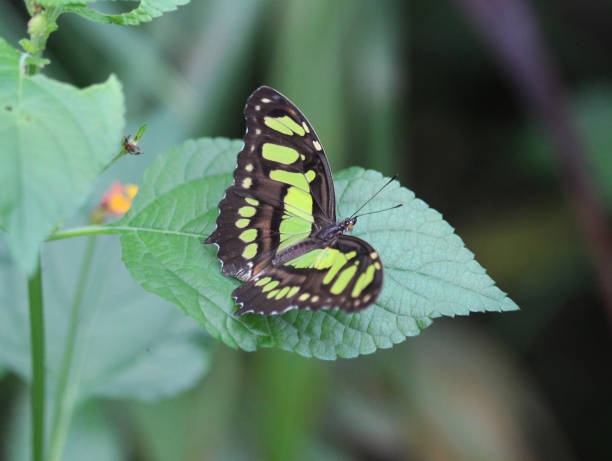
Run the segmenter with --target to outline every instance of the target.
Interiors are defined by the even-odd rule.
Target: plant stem
[[[103,172],[105,171],[112,165],[120,158],[127,154],[127,151],[126,151],[122,148],[118,154],[104,167]]]
[[[43,461],[45,429],[45,340],[41,273],[39,256],[38,264],[34,273],[28,280],[28,287],[30,318],[31,352],[32,379],[31,388],[32,423],[32,461]]]
[[[62,364],[58,382],[58,387],[55,400],[54,411],[50,443],[49,461],[58,461],[62,458],[75,404],[78,385],[78,373],[72,373],[73,356],[85,290],[89,276],[95,248],[96,236],[89,236],[82,262],[71,311],[70,322],[62,359]]]
[[[25,39],[20,42],[25,51],[34,58],[41,58],[46,47],[47,40],[50,34],[57,29],[57,19],[63,11],[62,7],[50,7],[44,8],[32,1],[26,0],[26,6],[31,17],[28,23],[28,33],[31,35],[29,40]],[[41,64],[29,63],[27,70],[29,75],[34,75],[40,70]]]
[[[53,241],[68,238],[82,236],[104,234],[121,234],[127,232],[132,232],[136,231],[141,232],[153,232],[168,235],[175,235],[185,237],[203,239],[205,235],[197,233],[149,228],[140,228],[129,225],[125,226],[117,225],[87,225],[89,226],[84,226],[56,232],[51,235],[47,238],[47,241]]]
[[[119,227],[99,225],[89,225],[87,226],[77,227],[70,229],[62,231],[57,232],[48,237],[48,241],[58,240],[66,238],[74,237],[91,235],[108,234],[115,234],[120,233],[125,230]]]

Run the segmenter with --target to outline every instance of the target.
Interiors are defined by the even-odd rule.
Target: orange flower
[[[129,210],[132,200],[138,191],[138,186],[131,184],[124,184],[115,180],[104,194],[98,206],[92,213],[91,220],[94,223],[102,222],[106,217],[113,216],[121,216]]]
[[[108,214],[121,216],[127,212],[131,205],[131,201],[138,191],[138,186],[131,184],[124,185],[118,181],[114,181],[102,198],[100,205]]]

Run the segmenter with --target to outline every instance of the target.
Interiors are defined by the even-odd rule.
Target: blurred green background
[[[59,30],[51,36],[46,55],[53,62],[44,73],[82,87],[118,74],[127,100],[127,135],[144,122],[149,126],[141,146],[146,155],[122,160],[102,176],[83,217],[113,180],[138,183],[143,171],[153,158],[186,138],[204,136],[243,137],[242,109],[248,95],[260,84],[273,86],[294,101],[310,119],[326,149],[333,171],[354,165],[377,169],[387,176],[399,172],[401,183],[446,217],[499,286],[521,307],[521,312],[439,319],[419,336],[373,356],[327,363],[272,350],[243,354],[199,337],[210,357],[209,369],[187,390],[165,399],[159,394],[145,402],[107,391],[79,406],[64,459],[156,461],[167,460],[581,460],[612,459],[610,382],[611,324],[582,238],[561,184],[551,141],[525,110],[504,73],[462,11],[450,1],[411,0],[355,1],[199,0],[135,29],[95,24],[75,16],[61,16]],[[569,94],[571,113],[579,128],[597,188],[612,211],[612,27],[612,2],[534,1],[538,25]],[[25,459],[27,403],[21,378],[0,366],[0,442],[7,460]],[[14,45],[26,34],[27,16],[21,0],[0,1],[0,34]],[[80,259],[53,242],[58,268],[78,267]],[[109,329],[107,341],[129,341],[130,332]],[[131,287],[134,300],[145,294]],[[155,298],[165,310],[177,309]]]

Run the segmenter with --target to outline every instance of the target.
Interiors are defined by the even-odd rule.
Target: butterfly
[[[380,293],[383,282],[383,266],[378,253],[364,240],[344,234],[352,230],[359,216],[352,216],[337,222],[334,185],[329,165],[321,143],[310,123],[295,105],[274,89],[263,85],[251,94],[245,107],[246,130],[243,149],[239,153],[233,181],[220,202],[216,228],[204,243],[217,245],[223,273],[246,282],[233,291],[232,296],[240,307],[235,313],[281,314],[291,309],[306,309],[337,308],[350,313],[363,309],[375,302]]]

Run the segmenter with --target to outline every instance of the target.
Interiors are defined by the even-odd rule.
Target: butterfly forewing
[[[245,149],[249,146],[255,146],[255,150],[265,160],[266,174],[277,169],[309,176],[309,190],[313,197],[313,209],[315,218],[326,223],[332,223],[336,221],[335,195],[331,173],[324,150],[314,130],[306,118],[292,102],[272,88],[264,86],[257,89],[248,99],[245,109],[245,117],[247,125],[247,131],[245,135]]]
[[[306,238],[321,226],[335,222],[335,204],[333,184],[324,152],[314,131],[304,116],[288,99],[269,87],[261,87],[249,97],[245,110],[247,128],[244,147],[238,156],[238,163],[234,173],[234,183],[226,191],[225,198],[219,203],[220,213],[217,220],[217,228],[205,242],[219,245],[218,257],[223,263],[223,273],[246,281],[269,263],[278,249],[286,248]]]

